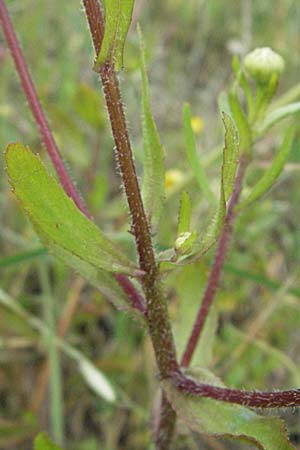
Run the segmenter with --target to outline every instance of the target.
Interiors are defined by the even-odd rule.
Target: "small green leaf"
[[[234,122],[228,114],[223,113],[223,121],[225,129],[225,145],[224,156],[222,181],[224,186],[225,199],[226,203],[231,196],[235,180],[236,171],[238,163],[239,149],[238,132]]]
[[[237,86],[235,84],[230,92],[228,97],[229,103],[233,118],[237,126],[239,134],[240,148],[240,153],[250,153],[252,144],[251,130],[247,119],[238,98],[237,90]]]
[[[199,255],[201,255],[209,250],[209,249],[218,239],[224,224],[226,213],[226,201],[230,198],[234,184],[236,171],[238,163],[239,146],[238,141],[237,131],[234,123],[230,116],[223,112],[223,119],[225,130],[225,144],[223,152],[223,159],[221,175],[220,198],[218,208],[209,225],[204,235],[201,239],[198,251]]]
[[[56,445],[52,442],[50,440],[45,433],[40,433],[36,438],[34,442],[34,450],[62,450],[61,448]]]
[[[238,205],[237,209],[239,210],[247,206],[261,197],[272,187],[281,173],[288,158],[292,144],[294,135],[294,131],[291,127],[287,132],[285,136],[284,140],[279,150],[275,156],[269,169],[267,169],[261,179],[257,183],[252,190],[248,197]]]
[[[217,210],[210,222],[205,233],[201,238],[199,247],[196,251],[199,257],[208,251],[212,246],[218,239],[224,224],[226,215],[226,204],[223,179],[223,167],[222,169],[222,178],[220,190],[220,196],[219,205]],[[224,168],[224,161],[223,166]]]
[[[7,172],[15,194],[31,221],[37,232],[51,249],[51,246],[60,247],[63,251],[68,252],[94,267],[112,272],[119,272],[131,275],[137,275],[137,270],[133,265],[114,243],[107,238],[96,225],[82,214],[71,199],[66,195],[62,188],[53,177],[49,175],[45,167],[38,156],[34,155],[30,150],[18,143],[9,145],[6,154]]]
[[[258,128],[257,131],[258,135],[260,135],[264,134],[267,130],[280,121],[289,116],[296,114],[300,112],[300,102],[295,102],[297,103],[292,103],[274,110],[267,115],[262,123]]]
[[[142,84],[142,118],[144,171],[142,193],[145,205],[146,212],[150,222],[154,230],[156,229],[158,222],[160,218],[165,199],[165,175],[164,152],[159,135],[151,110],[151,106],[148,79],[146,69],[144,41],[140,28],[138,28],[140,43],[140,65]]]
[[[166,380],[162,382],[162,386],[173,408],[176,412],[178,417],[192,430],[199,433],[228,438],[239,439],[255,445],[259,450],[296,450],[288,439],[287,433],[284,424],[280,419],[276,418],[260,416],[253,411],[245,407],[237,405],[184,393],[177,390],[171,380]],[[212,374],[206,370],[200,369],[193,369],[185,373],[190,376],[200,383],[218,386],[223,386],[222,382]]]
[[[95,64],[95,69],[98,69],[107,62],[111,62],[115,63],[115,69],[118,71],[123,68],[123,54],[125,42],[131,21],[134,3],[134,0],[104,0],[105,20],[105,28],[104,35],[100,51]]]
[[[193,130],[191,124],[192,114],[191,116],[190,104],[186,103],[183,109],[183,117],[184,133],[186,149],[188,160],[191,167],[194,173],[196,179],[201,190],[207,199],[212,205],[216,204],[215,196],[211,190],[208,179],[202,166],[199,158],[197,154],[197,150],[195,138]]]
[[[178,229],[177,234],[178,236],[183,233],[188,232],[190,231],[191,209],[191,204],[189,195],[184,191],[183,190],[181,197],[178,222]]]

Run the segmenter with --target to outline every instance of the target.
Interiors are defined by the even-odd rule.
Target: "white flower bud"
[[[247,55],[244,60],[244,66],[249,75],[259,83],[266,84],[274,74],[279,75],[283,72],[285,65],[283,58],[278,54],[274,52],[271,48],[267,47],[259,48],[254,50]]]

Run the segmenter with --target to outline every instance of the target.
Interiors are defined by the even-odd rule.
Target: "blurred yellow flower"
[[[171,169],[167,171],[166,170],[165,179],[165,188],[167,192],[169,191],[175,186],[183,181],[184,177],[183,173],[180,170],[176,169]]]
[[[204,127],[204,123],[203,119],[199,116],[193,116],[191,120],[191,125],[193,130],[195,134],[201,134],[201,131],[202,133]]]

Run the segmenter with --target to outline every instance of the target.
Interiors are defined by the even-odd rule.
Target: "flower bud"
[[[283,58],[278,54],[274,52],[271,48],[267,47],[259,48],[254,50],[247,55],[244,60],[244,66],[249,75],[259,83],[262,84],[266,84],[270,80],[273,75],[279,75],[283,72],[285,65]]]
[[[199,234],[195,231],[191,232],[185,232],[180,234],[177,238],[175,242],[175,249],[177,253],[183,255],[189,253],[193,248],[195,242]]]

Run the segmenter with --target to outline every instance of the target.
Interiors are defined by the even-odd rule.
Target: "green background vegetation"
[[[23,259],[9,257],[36,249],[40,245],[30,225],[12,196],[1,164],[0,216],[1,288],[32,314],[36,315],[51,325],[54,304],[55,321],[59,321],[67,304],[78,303],[65,339],[93,361],[106,375],[118,393],[118,403],[110,404],[92,392],[79,374],[76,364],[64,355],[56,361],[59,367],[52,376],[52,386],[62,384],[63,402],[59,402],[59,391],[39,398],[43,383],[43,364],[52,347],[34,331],[28,322],[0,303],[0,449],[31,449],[33,438],[39,430],[64,429],[65,447],[74,450],[149,449],[149,412],[157,386],[150,343],[139,323],[116,311],[94,290],[68,269],[44,254]],[[205,0],[136,0],[137,5],[125,52],[125,70],[121,76],[123,94],[139,174],[142,166],[140,106],[141,85],[138,63],[139,47],[136,27],[137,19],[143,30],[146,45],[153,110],[165,149],[167,170],[177,170],[174,182],[169,171],[168,200],[158,241],[159,249],[163,250],[174,244],[179,204],[179,190],[184,184],[192,199],[194,228],[204,229],[213,207],[203,198],[186,162],[182,126],[182,106],[185,101],[191,102],[192,113],[204,127],[197,135],[198,147],[207,169],[212,189],[217,195],[221,157],[222,127],[217,101],[220,92],[230,84],[232,51],[238,51],[240,55],[257,46],[271,46],[286,59],[286,71],[281,80],[278,93],[299,82],[300,60],[300,3],[296,0],[243,0],[239,1]],[[300,163],[299,128],[290,159],[279,181],[269,194],[240,215],[216,304],[220,317],[211,365],[229,386],[253,389],[280,389],[300,386],[299,279],[299,205],[300,201],[299,178]],[[112,139],[97,75],[91,70],[94,56],[85,17],[77,0],[59,1],[25,0],[7,2],[40,96],[62,153],[96,220],[107,233],[118,240],[134,256],[134,245],[129,233],[129,220],[124,197],[120,193],[120,178],[115,172]],[[0,140],[3,151],[8,142],[19,140],[41,154],[45,162],[47,157],[4,42],[0,40]],[[184,337],[187,333],[198,305],[212,258],[212,251],[199,263],[167,279],[172,318],[185,317],[177,326]],[[255,161],[249,173],[249,183],[259,177],[281,139],[284,123],[257,146]],[[173,449],[248,449],[250,445],[180,436]],[[283,411],[294,443],[300,442],[299,413]],[[53,411],[63,410],[64,422],[49,426],[49,403]]]

